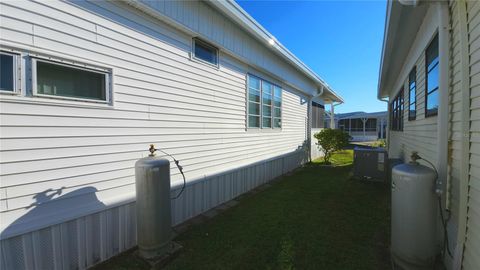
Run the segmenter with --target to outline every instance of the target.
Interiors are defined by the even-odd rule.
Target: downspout
[[[316,95],[312,95],[309,99],[308,104],[308,121],[307,125],[308,147],[309,156],[308,158],[310,162],[312,159],[312,123],[313,119],[312,106],[313,99],[314,99],[323,95],[324,91],[324,86],[322,85],[319,90],[319,91]]]
[[[439,103],[437,119],[437,157],[437,171],[438,175],[437,179],[435,192],[439,198],[439,212],[442,219],[443,237],[439,238],[443,240],[444,264],[447,260],[446,251],[451,256],[450,250],[449,235],[447,230],[448,222],[450,218],[450,202],[449,179],[448,175],[449,167],[449,112],[449,73],[450,67],[449,63],[450,49],[450,18],[448,2],[436,2],[437,17],[439,24],[438,28],[439,50],[439,87],[437,91],[439,91]],[[448,214],[444,219],[444,213]]]
[[[438,31],[439,37],[439,88],[439,105],[437,123],[437,136],[438,140],[437,145],[437,152],[438,158],[437,163],[438,175],[436,191],[438,195],[440,195],[445,192],[448,197],[448,191],[446,193],[448,168],[448,144],[449,146],[448,135],[449,131],[448,126],[449,103],[448,105],[449,78],[449,12],[447,3],[440,2],[437,4],[437,8],[439,23],[439,27]],[[450,206],[447,199],[445,203],[448,210]]]

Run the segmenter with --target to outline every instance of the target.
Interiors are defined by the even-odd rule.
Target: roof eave
[[[377,90],[377,97],[379,99],[383,99],[382,86],[384,68],[385,50],[387,39],[387,37],[389,33],[388,28],[390,20],[390,17],[392,5],[393,1],[387,1],[386,15],[385,19],[384,36],[382,46],[381,60],[380,65],[379,74],[379,78]]]
[[[398,74],[408,55],[410,48],[414,41],[418,30],[422,23],[427,9],[427,4],[423,3],[420,5],[405,5],[396,0],[392,0],[387,3],[384,37],[382,48],[382,52],[379,73],[379,81],[377,91],[377,98],[381,100],[383,98],[388,97],[389,92],[393,82],[391,80],[396,78],[393,74]]]
[[[233,20],[253,36],[263,43],[268,45],[271,50],[282,57],[289,62],[300,71],[315,82],[320,87],[324,86],[325,96],[328,94],[329,98],[336,102],[344,103],[343,98],[339,95],[319,76],[285,47],[271,34],[264,28],[234,1],[232,0],[227,0],[225,1],[210,1],[209,3],[213,5],[228,17]],[[273,45],[269,43],[272,39],[275,41]]]

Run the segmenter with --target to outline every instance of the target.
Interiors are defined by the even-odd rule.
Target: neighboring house
[[[134,165],[139,158],[147,156],[150,143],[176,156],[184,169],[188,183],[184,194],[172,202],[173,225],[178,224],[299,166],[308,160],[311,153],[311,136],[312,110],[326,103],[342,102],[341,98],[319,77],[278,42],[233,1],[1,1],[0,6],[1,85],[1,176],[0,199],[1,241],[0,269],[84,269],[136,245]],[[172,195],[176,194],[182,185],[181,175],[172,165]],[[312,99],[320,105],[311,106]]]
[[[450,215],[447,224],[447,234],[452,254],[444,256],[447,269],[480,269],[480,263],[480,98],[480,67],[480,1],[388,1],[386,26],[378,92],[378,99],[388,99],[390,116],[388,138],[389,157],[402,159],[407,162],[412,151],[418,151],[420,156],[434,163],[438,171],[443,191],[443,208],[449,209]],[[439,250],[444,240],[439,220]]]
[[[334,127],[342,130],[348,133],[352,137],[352,141],[374,141],[380,139],[386,139],[386,134],[387,120],[388,112],[384,111],[385,112],[372,112],[374,113],[356,112],[339,114],[335,114],[334,119]],[[326,114],[325,121],[325,127],[330,128],[331,126],[331,119],[329,114]]]

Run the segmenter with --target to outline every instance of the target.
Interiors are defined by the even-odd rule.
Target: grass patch
[[[353,150],[347,149],[349,150],[343,150],[335,152],[330,159],[330,164],[328,165],[337,166],[342,166],[349,165],[353,164]],[[326,165],[324,161],[323,157],[313,161],[314,164],[322,165]]]
[[[168,269],[386,269],[390,267],[388,254],[389,224],[389,190],[384,184],[358,181],[351,179],[352,151],[342,151],[334,155],[333,160],[338,167],[321,167],[318,162],[314,162],[273,184],[270,188],[241,200],[240,204],[226,211],[202,224],[196,225],[174,239],[184,247],[183,252],[165,268]],[[127,254],[103,265],[101,269],[146,269],[132,256]]]

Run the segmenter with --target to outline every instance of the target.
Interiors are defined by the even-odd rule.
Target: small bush
[[[330,159],[333,152],[337,151],[342,149],[348,145],[351,138],[348,133],[342,131],[338,129],[324,129],[318,133],[314,134],[314,136],[318,141],[317,145],[322,148],[320,149],[324,154],[324,158],[325,164],[330,164]]]

